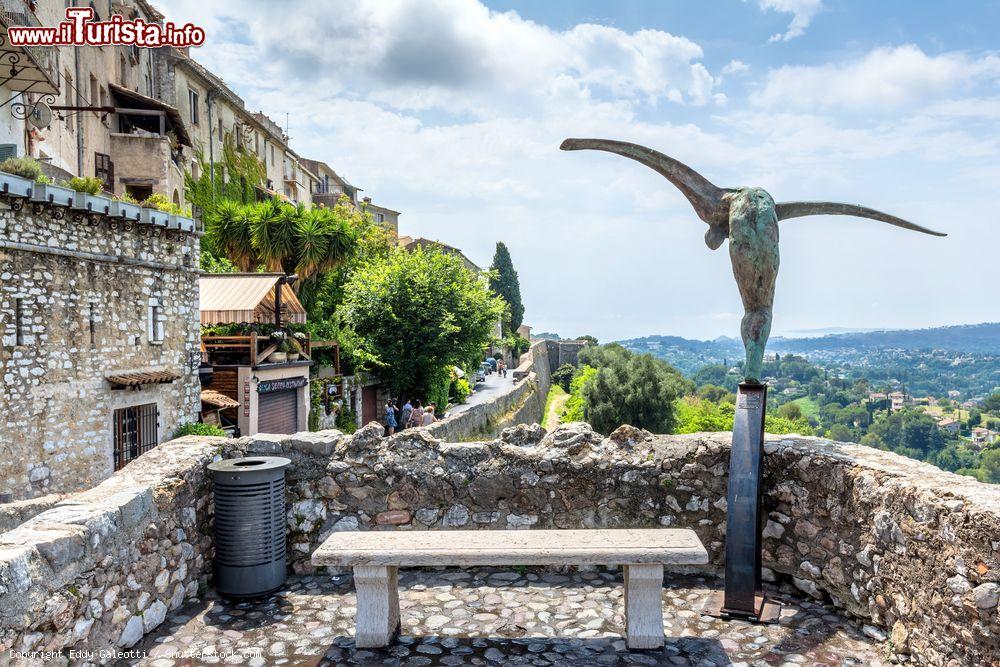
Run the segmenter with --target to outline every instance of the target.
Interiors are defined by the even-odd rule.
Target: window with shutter
[[[17,144],[0,144],[0,162],[9,158],[17,157]]]
[[[109,155],[97,152],[95,152],[95,176],[103,181],[103,186],[105,191],[114,192],[114,174],[113,163]]]

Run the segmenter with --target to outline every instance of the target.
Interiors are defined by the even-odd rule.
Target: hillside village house
[[[308,414],[310,405],[309,380],[311,362],[308,336],[304,339],[292,359],[279,351],[279,340],[266,335],[247,332],[236,335],[207,335],[202,338],[203,360],[211,365],[210,379],[205,382],[207,394],[203,393],[201,401],[218,406],[217,392],[239,404],[221,406],[219,414],[224,426],[236,426],[242,436],[259,433],[292,433],[308,429]],[[205,274],[199,280],[201,324],[208,326],[224,324],[272,324],[288,338],[291,334],[283,329],[289,323],[305,324],[306,313],[291,287],[288,276],[278,273],[253,273],[249,274]]]

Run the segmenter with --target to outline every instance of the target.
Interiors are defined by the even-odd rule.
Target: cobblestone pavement
[[[212,593],[175,611],[156,632],[135,648],[146,653],[136,664],[166,667],[209,664],[284,665],[577,665],[655,665],[741,666],[883,665],[881,647],[851,627],[828,608],[787,591],[776,594],[785,604],[778,624],[761,626],[742,622],[723,622],[698,613],[710,592],[719,586],[719,580],[668,575],[663,593],[666,646],[658,651],[628,651],[622,638],[624,627],[621,573],[608,569],[573,570],[517,569],[478,568],[466,570],[400,570],[401,637],[386,650],[357,650],[352,640],[355,599],[350,575],[292,577],[284,591],[256,603],[227,603]]]

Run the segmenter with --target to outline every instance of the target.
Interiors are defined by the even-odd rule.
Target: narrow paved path
[[[506,378],[502,377],[499,373],[494,373],[487,376],[485,381],[477,384],[476,389],[467,399],[466,403],[455,407],[448,411],[448,415],[458,414],[467,410],[473,406],[493,400],[497,396],[509,390],[513,385],[513,373],[509,370]]]

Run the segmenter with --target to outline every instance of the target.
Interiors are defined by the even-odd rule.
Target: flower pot
[[[288,357],[287,353],[275,351],[270,354],[265,360],[269,363],[285,363]]]
[[[300,353],[298,352],[290,352],[292,353],[287,353],[287,360],[290,361],[298,361],[300,358]]]
[[[65,207],[72,206],[77,195],[74,190],[53,184],[46,184],[36,183],[33,188],[31,197],[31,201]]]
[[[112,200],[110,206],[109,215],[115,217],[120,217],[126,220],[139,221],[142,209],[139,205],[121,201],[116,201]]]
[[[0,172],[0,189],[4,195],[13,197],[26,198],[31,197],[35,185],[35,181],[8,173]]]
[[[93,195],[82,192],[76,192],[71,206],[74,210],[83,211],[107,215],[111,202],[108,198],[97,195]]]
[[[140,221],[141,223],[161,227],[167,227],[169,219],[168,214],[157,209],[141,208]]]
[[[195,220],[191,217],[180,215],[175,215],[176,221],[179,226],[180,231],[187,233],[191,233],[195,231],[196,225]]]

